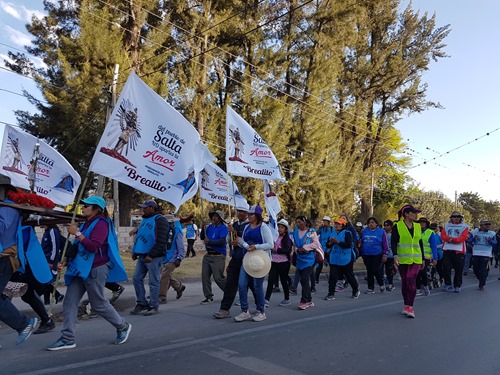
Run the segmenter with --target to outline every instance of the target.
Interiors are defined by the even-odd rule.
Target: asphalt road
[[[218,302],[208,305],[198,304],[202,300],[201,285],[188,283],[185,295],[162,306],[159,314],[148,317],[128,315],[128,311],[133,304],[133,288],[130,284],[116,305],[133,327],[128,343],[118,346],[109,344],[115,337],[114,328],[101,318],[80,322],[77,329],[77,348],[50,353],[43,348],[59,337],[60,322],[54,331],[41,335],[33,335],[21,346],[15,347],[15,333],[3,325],[0,331],[0,342],[3,347],[0,352],[2,374],[202,374],[261,374],[284,375],[315,374],[402,374],[406,375],[447,374],[500,374],[498,351],[500,344],[498,329],[500,313],[500,283],[495,269],[484,292],[478,291],[476,280],[471,272],[466,278],[462,294],[446,294],[436,290],[428,297],[418,297],[415,304],[416,320],[401,316],[402,299],[399,289],[381,294],[363,295],[357,300],[350,299],[350,290],[338,293],[335,301],[323,301],[327,288],[326,281],[322,280],[313,299],[317,305],[304,311],[297,310],[298,296],[292,296],[293,306],[278,307],[283,294],[273,295],[270,308],[266,310],[267,320],[258,323],[251,321],[237,323],[233,319],[215,320],[211,314],[219,308]],[[217,301],[223,296],[214,283]],[[239,312],[239,307],[234,306],[231,311],[233,316]],[[366,290],[366,284],[362,282],[361,290]]]

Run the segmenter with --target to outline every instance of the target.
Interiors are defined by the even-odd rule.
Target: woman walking
[[[410,318],[415,318],[414,306],[413,308],[416,292],[416,280],[419,272],[423,265],[424,252],[422,240],[421,226],[417,221],[417,213],[422,212],[411,205],[406,205],[401,208],[398,214],[399,221],[393,227],[391,240],[392,250],[394,254],[394,263],[398,268],[400,275],[402,284],[401,289],[404,301],[404,307],[401,313]]]
[[[273,288],[279,277],[284,293],[284,299],[280,302],[279,306],[287,306],[291,304],[289,300],[289,289],[288,276],[290,268],[290,256],[292,249],[293,243],[289,236],[289,226],[287,220],[282,219],[277,222],[279,235],[272,250],[271,259],[272,260],[270,273],[269,274],[265,299],[268,306],[270,299],[273,292]]]
[[[114,344],[122,344],[126,342],[131,331],[132,325],[125,322],[124,318],[119,315],[104,295],[104,289],[106,281],[112,282],[126,280],[127,276],[122,262],[119,256],[117,238],[107,213],[105,200],[98,196],[93,196],[81,201],[83,205],[82,214],[86,220],[79,228],[73,223],[68,228],[68,233],[75,236],[73,245],[78,247],[76,257],[69,260],[65,278],[67,289],[63,304],[64,325],[61,337],[46,348],[50,351],[75,348],[75,332],[79,303],[86,291],[93,310],[100,315],[115,327],[117,334]],[[64,263],[59,263],[58,270],[62,269]]]
[[[379,224],[375,217],[369,217],[367,220],[367,226],[363,229],[360,242],[361,242],[361,252],[367,272],[368,289],[365,294],[374,294],[374,279],[376,279],[382,294],[385,290],[384,280],[381,270],[381,265],[387,261],[388,247],[386,232],[378,226]]]
[[[270,256],[270,252],[274,245],[273,240],[272,233],[268,225],[264,223],[262,217],[263,209],[258,205],[250,207],[248,214],[248,220],[249,224],[245,227],[242,237],[238,237],[233,243],[234,246],[239,245],[245,249],[245,253],[260,250],[264,250]],[[265,275],[261,277],[253,277],[253,281],[256,299],[257,311],[253,316],[249,313],[248,290],[249,275],[242,266],[239,276],[238,286],[241,308],[241,313],[233,319],[239,322],[252,318],[253,321],[259,322],[266,319],[265,310],[265,298],[263,286]]]
[[[332,249],[329,256],[330,269],[329,282],[329,293],[324,299],[330,301],[335,299],[335,290],[339,274],[342,274],[350,285],[352,289],[352,298],[356,299],[360,296],[359,287],[353,271],[353,264],[356,258],[354,250],[354,243],[352,239],[352,235],[350,231],[346,229],[347,221],[341,217],[334,221],[334,231],[330,236],[328,244]]]

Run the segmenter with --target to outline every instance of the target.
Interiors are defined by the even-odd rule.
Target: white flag
[[[277,220],[277,216],[281,210],[281,207],[278,198],[271,185],[269,181],[264,180],[264,198],[269,218],[269,225],[272,231],[274,240],[278,239]]]
[[[91,163],[90,170],[123,183],[152,196],[171,202],[177,208],[196,193],[197,187],[195,166],[198,162],[200,137],[195,128],[179,113],[132,72],[129,76],[118,101],[106,126]]]
[[[28,178],[35,178],[35,190],[36,194],[47,198],[57,204],[65,206],[71,204],[74,200],[76,193],[81,182],[80,176],[63,156],[53,148],[43,141],[38,139],[32,135],[16,129],[10,126],[5,126],[0,159],[0,169],[1,173],[10,177],[12,185],[23,189],[30,190],[30,184]],[[39,147],[39,153],[36,166],[36,175],[31,168],[33,152],[38,141]]]
[[[233,110],[228,105],[226,117],[226,158],[227,172],[234,175],[261,179],[285,181],[281,174],[278,162],[271,150],[257,132],[255,132],[249,124]]]
[[[212,162],[205,165],[204,169],[200,171],[200,197],[211,202],[223,204],[229,204],[233,206],[240,207],[245,206],[246,200],[239,192],[237,187],[233,180],[218,166]]]

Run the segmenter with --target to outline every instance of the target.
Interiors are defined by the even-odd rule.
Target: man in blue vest
[[[132,235],[136,234],[136,237],[133,248],[132,259],[137,261],[133,277],[133,282],[136,295],[136,305],[130,314],[137,315],[142,314],[146,316],[158,313],[160,286],[160,275],[162,260],[166,253],[169,229],[169,223],[163,216],[158,213],[158,208],[157,203],[153,200],[147,200],[140,206],[143,210],[143,218],[140,227],[133,230],[128,234]],[[150,298],[149,303],[147,302],[144,281],[145,277],[149,272],[149,286]]]
[[[13,208],[4,206],[0,206],[0,320],[19,333],[16,341],[16,345],[23,343],[34,331],[38,322],[38,318],[30,318],[20,313],[18,309],[14,306],[9,298],[2,294],[13,273],[19,266],[19,262],[16,257],[17,253],[17,235],[20,222],[19,212]],[[17,191],[10,183],[10,178],[0,174],[0,201],[6,201],[7,194],[9,190]]]
[[[206,228],[204,241],[207,252],[203,258],[202,269],[202,279],[203,291],[205,298],[200,304],[207,304],[213,302],[213,297],[211,281],[211,276],[213,275],[214,280],[220,289],[224,292],[225,284],[225,278],[224,274],[225,264],[228,229],[224,222],[224,213],[220,210],[216,210],[208,213],[212,223]]]

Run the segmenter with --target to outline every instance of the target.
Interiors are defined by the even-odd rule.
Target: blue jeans
[[[162,257],[153,258],[150,263],[144,263],[144,256],[141,256],[137,261],[136,267],[133,276],[133,283],[136,295],[136,300],[137,304],[154,308],[159,308],[160,276],[162,261]],[[147,301],[144,283],[145,276],[149,273],[149,284],[150,302]]]
[[[248,283],[249,275],[245,271],[242,266],[239,275],[238,286],[240,302],[242,311],[248,311],[249,307],[248,300]],[[264,290],[263,285],[265,277],[260,278],[253,278],[253,282],[256,300],[257,310],[264,314],[265,306],[265,301]]]
[[[3,295],[0,295],[0,320],[6,324],[13,329],[19,332],[23,330],[28,324],[28,320],[26,316],[22,315],[16,307],[12,304],[11,300]],[[2,293],[11,277],[12,273],[12,268],[9,257],[2,257],[0,260],[0,294]]]

